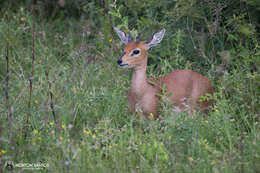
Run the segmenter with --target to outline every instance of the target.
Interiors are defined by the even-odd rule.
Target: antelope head
[[[139,39],[135,39],[129,34],[127,34],[123,32],[116,28],[115,29],[115,30],[118,35],[120,39],[125,45],[124,49],[124,53],[117,61],[119,67],[124,68],[133,68],[141,66],[142,67],[147,65],[147,51],[153,46],[155,46],[161,42],[163,38],[165,33],[165,29],[163,29],[159,32],[154,34],[148,39],[144,41],[139,41]]]

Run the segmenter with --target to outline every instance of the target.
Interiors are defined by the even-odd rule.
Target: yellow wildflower
[[[219,110],[218,109],[215,110],[218,114]]]
[[[34,135],[37,135],[38,134],[38,130],[36,129],[34,129],[33,132]]]
[[[54,124],[54,122],[52,121],[49,123],[52,127]]]
[[[86,135],[90,135],[91,132],[85,129],[84,129],[83,133]]]
[[[6,152],[6,150],[1,150],[0,153],[0,155],[4,155]]]
[[[59,137],[59,138],[61,142],[64,138],[62,136]]]
[[[154,118],[154,114],[152,113],[150,113],[150,117],[153,118]]]
[[[112,38],[108,40],[110,41],[108,42],[112,42]]]
[[[41,135],[40,137],[39,135],[38,140],[41,141],[42,139]]]
[[[96,139],[96,135],[93,135],[92,138],[95,139]]]
[[[38,104],[38,100],[34,100],[34,103],[37,104]]]
[[[65,128],[65,124],[62,124],[61,128],[62,127],[64,130]]]
[[[25,17],[21,17],[20,19],[23,23],[25,21]]]
[[[216,160],[212,160],[211,164],[217,164],[219,162]]]

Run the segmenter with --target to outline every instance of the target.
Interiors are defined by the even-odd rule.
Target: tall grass
[[[32,14],[21,7],[17,13],[12,13],[8,25],[1,19],[0,24],[0,43],[1,51],[0,66],[1,87],[0,108],[2,130],[1,135],[0,161],[3,166],[9,161],[16,163],[48,163],[50,167],[41,169],[42,172],[260,172],[260,137],[259,114],[255,105],[259,102],[258,91],[254,90],[254,86],[259,86],[259,74],[226,73],[220,80],[214,80],[215,66],[209,67],[210,71],[206,75],[214,81],[215,91],[215,103],[209,116],[196,115],[190,116],[185,113],[173,113],[168,103],[162,103],[163,113],[160,120],[141,120],[137,113],[133,115],[129,114],[127,108],[127,92],[129,88],[130,70],[118,69],[115,62],[120,53],[112,50],[117,50],[120,46],[119,40],[107,39],[99,32],[99,37],[91,38],[93,30],[89,29],[90,35],[85,34],[86,23],[72,20],[66,21],[57,20],[51,24],[44,21],[39,22],[35,25],[36,37],[34,42],[35,48],[34,74],[31,75],[32,32]],[[9,104],[12,109],[13,119],[6,119],[6,115],[10,110],[6,109],[4,93],[7,86],[5,82],[4,51],[8,35],[9,47],[9,68],[8,91]],[[183,46],[184,40],[180,32],[172,36],[172,45],[179,49]],[[176,67],[192,67],[192,63],[185,66],[182,51],[177,51],[172,55],[181,59]],[[157,67],[162,69],[162,73],[169,71],[175,61],[170,59]],[[29,125],[27,138],[23,138],[23,128],[29,111],[30,112]],[[28,79],[33,76],[32,95],[29,94]],[[32,101],[29,108],[27,102],[30,96]],[[150,53],[152,57],[159,52],[154,51]],[[12,124],[12,129],[9,128],[8,123]],[[23,168],[13,168],[18,171]],[[150,69],[150,73],[157,73]],[[6,172],[10,168],[3,168]],[[8,26],[10,34],[7,34]]]

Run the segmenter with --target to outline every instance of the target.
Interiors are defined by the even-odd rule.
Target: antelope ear
[[[145,41],[147,45],[147,49],[149,49],[153,46],[155,46],[161,42],[164,36],[166,30],[164,29],[163,28],[160,32],[153,34],[150,38]]]
[[[114,28],[121,41],[125,44],[127,44],[129,41],[128,35],[125,33],[121,31],[117,28]]]

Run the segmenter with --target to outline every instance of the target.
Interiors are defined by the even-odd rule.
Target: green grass
[[[29,98],[29,80],[31,69],[31,24],[30,15],[25,15],[26,22],[21,22],[19,14],[15,14],[10,21],[10,33],[7,37],[7,25],[2,18],[0,25],[0,43],[1,51],[0,64],[1,94],[0,98],[1,130],[0,161],[3,166],[8,160],[17,163],[49,163],[49,168],[40,170],[45,172],[156,172],[260,172],[260,127],[257,118],[256,110],[251,110],[245,102],[251,99],[249,103],[258,102],[258,92],[253,89],[244,90],[243,80],[258,79],[256,75],[250,78],[243,77],[240,73],[226,74],[226,81],[217,81],[213,78],[215,89],[215,103],[209,115],[205,117],[198,115],[190,116],[185,113],[172,113],[165,103],[162,103],[164,113],[161,120],[153,120],[145,121],[136,115],[129,114],[127,108],[127,91],[129,87],[130,70],[120,69],[116,67],[116,60],[121,54],[116,50],[119,46],[119,40],[108,41],[101,36],[97,38],[83,38],[90,48],[88,54],[84,53],[78,55],[82,37],[82,24],[74,21],[66,22],[56,21],[52,24],[41,22],[36,25],[37,35],[35,43],[35,66],[33,78],[32,104],[30,110],[28,106]],[[6,110],[5,99],[5,49],[7,38],[10,44],[9,53],[9,96],[10,110]],[[54,110],[57,120],[55,124],[50,104],[50,92],[53,93]],[[30,114],[28,136],[24,139],[24,127],[28,115]],[[230,93],[235,94],[231,96],[226,94],[225,86],[237,86]],[[12,117],[7,120],[7,115],[11,113]],[[46,70],[49,74],[47,78],[45,74]],[[248,87],[257,85],[253,83]]]

